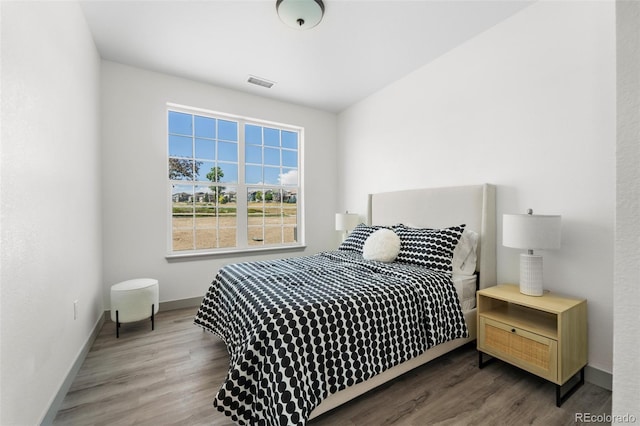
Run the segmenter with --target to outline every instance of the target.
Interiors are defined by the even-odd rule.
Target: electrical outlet
[[[76,300],[73,302],[74,306],[74,320],[77,320],[78,316],[78,300]]]

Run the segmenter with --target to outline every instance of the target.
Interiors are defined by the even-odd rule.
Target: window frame
[[[167,103],[165,110],[165,126],[164,139],[166,153],[164,174],[167,184],[167,224],[166,228],[167,240],[167,259],[236,254],[251,252],[282,250],[296,250],[305,248],[304,203],[304,128],[299,126],[242,116],[172,103]],[[173,185],[193,185],[194,187],[207,185],[205,181],[191,180],[172,180],[169,176],[170,153],[169,140],[169,112],[176,112],[238,122],[238,182],[226,184],[236,188],[236,247],[230,247],[183,250],[173,250]],[[245,128],[247,124],[256,126],[276,128],[280,130],[296,132],[298,136],[298,145],[297,149],[298,157],[298,186],[291,186],[264,184],[250,184],[246,182],[245,175],[246,162],[245,157]],[[247,189],[261,187],[277,189],[289,189],[293,188],[297,189],[296,200],[297,207],[296,218],[296,241],[291,243],[281,243],[265,245],[249,245],[248,240],[249,231]],[[265,163],[263,156],[262,162],[263,168]],[[192,159],[196,155],[194,150]]]

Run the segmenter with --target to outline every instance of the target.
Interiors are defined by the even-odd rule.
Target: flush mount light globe
[[[322,19],[324,12],[324,5],[322,0],[277,0],[276,7],[278,15],[285,24],[293,28],[303,30],[315,27]]]

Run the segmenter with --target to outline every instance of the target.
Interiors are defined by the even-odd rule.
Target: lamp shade
[[[321,21],[324,13],[324,5],[322,0],[277,0],[276,7],[278,15],[283,22],[290,27],[301,30],[313,28]]]
[[[503,215],[503,245],[507,247],[531,250],[540,249],[559,249],[561,241],[561,215],[509,214]]]
[[[347,213],[337,213],[335,217],[335,229],[338,231],[348,231],[354,229],[358,225],[359,221],[359,215],[351,213],[345,212]]]

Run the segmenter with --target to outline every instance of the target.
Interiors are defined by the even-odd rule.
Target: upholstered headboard
[[[476,269],[479,274],[479,287],[484,288],[496,285],[496,223],[495,200],[495,186],[488,184],[478,185],[420,189],[372,194],[369,195],[368,217],[370,224],[379,225],[392,225],[400,223],[416,227],[442,228],[466,223],[467,228],[478,233],[480,237],[478,245],[478,259]]]

